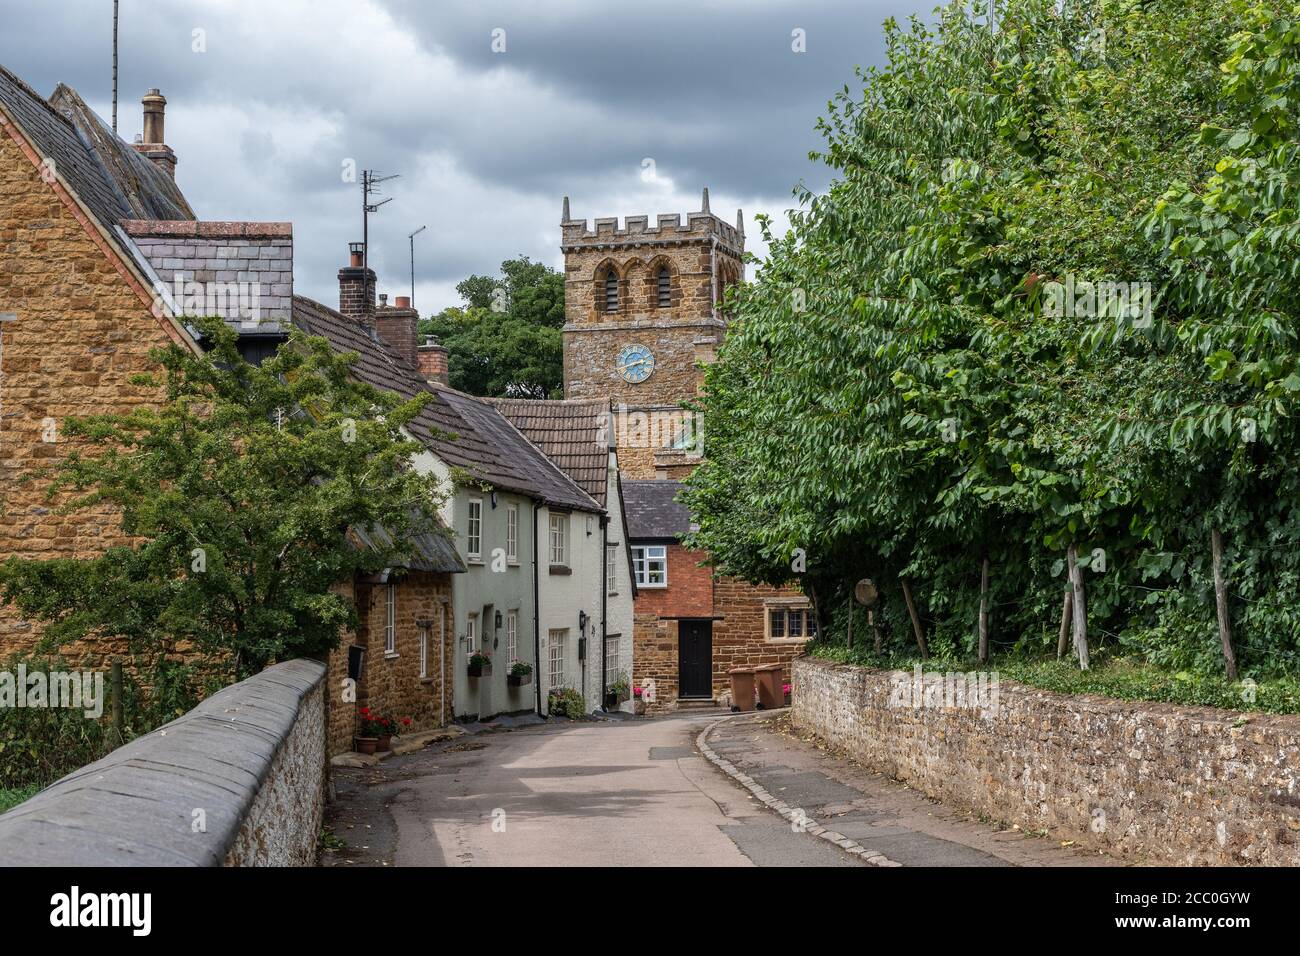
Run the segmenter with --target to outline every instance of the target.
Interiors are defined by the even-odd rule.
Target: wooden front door
[[[712,620],[681,620],[679,624],[679,698],[712,698]]]

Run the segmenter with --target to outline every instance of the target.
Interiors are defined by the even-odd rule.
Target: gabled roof
[[[13,118],[32,145],[44,159],[53,161],[54,169],[107,231],[124,219],[144,218],[193,219],[193,213],[171,178],[144,157],[116,139],[73,90],[62,85],[55,93],[61,109],[48,102],[5,68],[0,65],[0,103]]]
[[[606,400],[554,400],[488,399],[529,440],[539,448],[581,488],[604,508],[607,504],[609,439],[609,406]]]
[[[684,486],[678,481],[657,479],[653,480],[626,480],[622,482],[622,492],[629,537],[633,539],[676,539],[692,530],[689,507],[675,499]]]
[[[173,178],[123,140],[89,107],[75,90],[61,82],[48,100],[52,108],[71,122],[126,201],[130,214],[123,218],[149,220],[194,220],[196,216]]]
[[[435,396],[408,427],[412,435],[450,466],[462,468],[498,490],[516,492],[550,505],[600,513],[604,509],[523,436],[489,403],[449,388],[429,385],[410,364],[369,330],[357,322],[321,304],[301,296],[293,296],[294,324],[309,334],[325,337],[336,351],[358,353],[352,372],[361,381],[408,399],[423,391]]]

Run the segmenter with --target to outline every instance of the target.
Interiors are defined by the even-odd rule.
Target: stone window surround
[[[776,597],[766,599],[763,606],[764,624],[764,642],[779,645],[803,645],[813,636],[810,632],[810,627],[815,626],[811,604],[806,597],[793,597],[785,598]],[[804,634],[798,637],[772,637],[772,612],[777,610],[789,611],[804,610],[804,620]]]

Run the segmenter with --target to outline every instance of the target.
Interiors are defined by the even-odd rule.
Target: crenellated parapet
[[[648,245],[678,245],[716,240],[724,249],[739,258],[744,252],[743,219],[738,209],[736,225],[729,224],[709,210],[707,189],[705,188],[701,210],[684,214],[672,213],[659,214],[652,225],[649,215],[625,216],[621,225],[618,217],[596,218],[590,227],[586,219],[570,218],[568,197],[564,201],[561,226],[562,234],[562,250],[566,253],[582,250]]]

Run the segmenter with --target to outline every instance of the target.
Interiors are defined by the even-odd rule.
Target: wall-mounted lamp
[[[581,610],[579,614],[579,629],[581,633],[585,634],[588,618],[585,610]]]
[[[501,611],[497,610],[494,616],[494,621],[495,629],[499,630],[502,626],[503,619]]]
[[[498,505],[498,495],[496,490],[490,491],[490,503],[492,509],[496,509]]]

